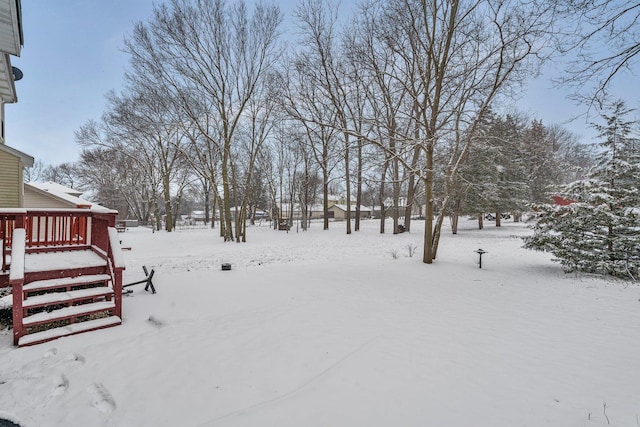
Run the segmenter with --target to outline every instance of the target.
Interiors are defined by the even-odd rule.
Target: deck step
[[[23,326],[28,327],[51,322],[70,318],[83,315],[88,315],[103,311],[115,309],[115,301],[103,301],[100,302],[78,305],[58,309],[47,312],[42,312],[28,316],[23,318]]]
[[[35,253],[27,253],[25,257],[25,273],[58,270],[81,269],[81,268],[105,266],[107,262],[90,248],[83,250],[74,250],[53,252]]]
[[[121,319],[117,315],[78,323],[71,324],[66,326],[51,329],[31,334],[25,335],[19,338],[18,346],[23,346],[35,344],[78,333],[115,326],[121,324]]]
[[[113,290],[107,286],[97,286],[99,287],[63,292],[57,292],[34,296],[30,297],[23,302],[23,309],[38,307],[55,304],[70,304],[77,301],[86,300],[92,298],[105,297],[113,294]]]
[[[112,278],[107,274],[98,274],[94,275],[79,276],[72,278],[66,277],[51,279],[35,281],[23,286],[23,292],[30,292],[44,290],[48,290],[57,288],[77,286],[105,282]]]

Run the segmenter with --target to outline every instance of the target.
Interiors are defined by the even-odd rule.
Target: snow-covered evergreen
[[[637,279],[640,264],[640,145],[637,139],[632,137],[632,128],[636,122],[625,120],[630,111],[620,100],[612,106],[611,115],[602,114],[605,124],[593,126],[599,131],[601,153],[597,156],[597,163],[585,179],[564,186],[557,194],[573,203],[563,206],[547,204],[535,205],[539,219],[533,227],[534,235],[525,239],[525,248],[552,252],[566,269],[609,274],[616,276]]]

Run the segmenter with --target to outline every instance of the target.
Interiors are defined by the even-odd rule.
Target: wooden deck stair
[[[37,344],[64,336],[119,325],[122,320],[117,316],[112,279],[109,272],[107,261],[91,248],[81,248],[42,253],[30,253],[25,255],[24,276],[24,284],[22,290],[22,323],[27,333],[18,339],[18,346]]]

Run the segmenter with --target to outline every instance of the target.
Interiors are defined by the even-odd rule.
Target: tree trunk
[[[460,209],[462,205],[462,201],[460,197],[458,197],[455,202],[454,205],[453,212],[451,216],[452,232],[452,234],[457,234],[460,213]]]
[[[168,174],[164,174],[163,179],[163,191],[165,212],[166,218],[165,225],[165,229],[167,232],[171,232],[173,228],[173,221],[171,201],[170,187],[170,183]]]
[[[458,229],[459,217],[459,216],[456,211],[451,217],[451,220],[452,234],[457,234]]]
[[[205,224],[208,224],[210,220],[210,205],[209,207],[210,201],[210,193],[208,189],[208,185],[205,184],[204,188],[205,196],[205,202],[204,200],[205,208]]]
[[[426,154],[425,187],[426,210],[425,215],[424,245],[423,262],[428,264],[432,263],[434,258],[433,249],[433,217],[434,213],[433,186],[433,146],[431,141],[427,147]]]
[[[328,193],[329,190],[328,185],[328,177],[325,176],[323,186],[323,230],[329,230],[329,209],[328,202],[329,204]]]
[[[346,234],[352,234],[351,225],[351,196],[350,165],[349,166],[350,160],[349,138],[347,134],[344,134],[345,142],[345,153],[344,157],[345,163],[345,175],[346,197]]]
[[[225,234],[226,222],[226,215],[223,201],[222,196],[218,194],[217,200],[218,202],[219,222],[219,235],[224,238]]]
[[[233,241],[234,238],[233,233],[233,228],[231,210],[231,194],[229,178],[229,159],[230,145],[229,141],[225,141],[225,147],[223,157],[221,172],[223,184],[223,194],[222,207],[224,214],[224,228],[223,233],[224,241]]]
[[[215,228],[216,216],[216,208],[218,205],[217,200],[218,202],[217,192],[214,192],[213,195],[212,199],[211,214],[211,228],[213,229]]]
[[[362,175],[363,161],[362,156],[363,146],[363,142],[361,138],[358,139],[357,153],[358,157],[357,170],[357,181],[356,204],[355,232],[359,231],[360,227],[360,222],[361,216],[360,207],[362,204],[362,181],[363,177]]]
[[[392,171],[393,169],[393,185],[392,183],[393,191],[393,234],[399,234],[399,224],[400,208],[399,203],[400,191],[399,168],[399,162],[396,155],[393,161]],[[394,152],[395,150],[395,143],[394,145]]]
[[[328,230],[329,228],[328,191],[329,193],[329,182],[328,147],[326,141],[323,144],[322,160],[323,184],[323,230]]]
[[[157,203],[158,202],[154,203],[154,208],[155,226],[154,224],[155,230],[156,230],[160,231],[162,227],[162,220],[160,216],[159,207]]]
[[[416,183],[415,174],[411,172],[417,170],[420,150],[416,147],[412,161],[412,170],[409,174],[407,196],[407,201],[405,209],[405,217],[404,224],[406,232],[410,232],[411,226],[411,219],[413,211],[413,206],[415,202]],[[417,130],[417,134],[419,137],[419,130]]]
[[[386,209],[384,204],[385,196],[384,198],[385,190],[385,181],[386,171],[388,167],[388,158],[383,165],[383,169],[381,173],[380,186],[379,194],[380,214],[380,233],[383,234],[385,233],[385,229]]]

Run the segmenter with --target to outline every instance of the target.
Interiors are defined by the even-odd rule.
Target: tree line
[[[104,115],[81,126],[75,136],[82,149],[79,162],[51,169],[80,187],[93,190],[92,198],[142,221],[165,219],[165,229],[171,232],[177,216],[193,199],[206,209],[206,217],[217,217],[221,237],[228,241],[247,241],[247,223],[257,209],[268,209],[275,218],[290,218],[294,202],[306,214],[321,197],[325,230],[329,225],[329,195],[341,192],[346,202],[346,232],[359,231],[360,205],[373,203],[393,217],[393,233],[402,225],[410,231],[411,213],[418,207],[425,222],[423,261],[430,264],[436,257],[443,220],[463,214],[477,214],[482,227],[482,212],[495,212],[499,224],[500,213],[524,211],[529,203],[543,201],[554,187],[576,179],[593,161],[593,153],[560,125],[547,125],[516,112],[496,111],[496,105],[508,105],[522,85],[539,71],[543,63],[567,46],[557,24],[573,12],[591,12],[590,6],[579,2],[531,2],[512,0],[369,0],[359,5],[353,16],[340,16],[338,5],[328,0],[301,0],[294,10],[295,36],[281,34],[283,16],[277,5],[216,0],[173,0],[155,6],[149,21],[137,23],[124,42],[129,61],[122,90],[109,92]],[[400,217],[400,200],[406,200],[405,217]]]

